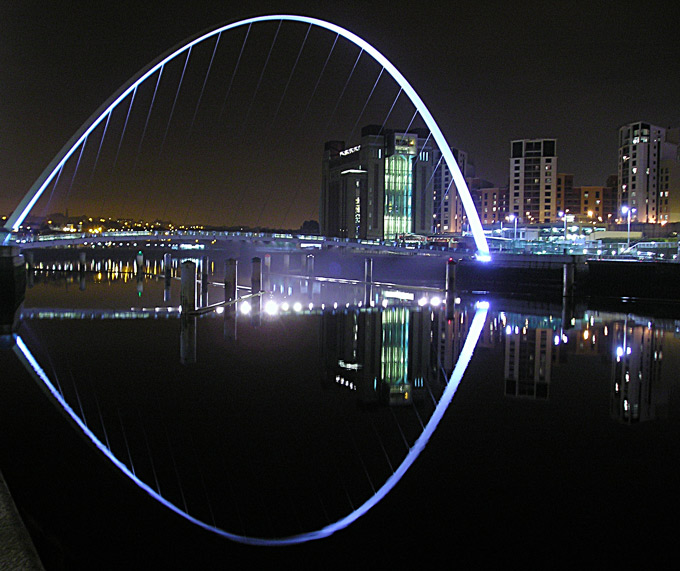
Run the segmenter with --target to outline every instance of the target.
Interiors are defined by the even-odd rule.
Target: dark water
[[[554,564],[645,557],[650,562],[671,547],[678,504],[678,323],[674,319],[585,309],[563,319],[562,308],[550,304],[462,297],[451,311],[433,303],[436,289],[380,288],[271,274],[259,313],[212,313],[188,319],[178,317],[179,284],[174,271],[168,289],[159,260],[139,276],[132,257],[121,254],[120,259],[90,263],[86,272],[45,269],[36,273],[26,299],[14,347],[0,352],[3,375],[0,466],[47,568],[121,568],[135,563],[150,568],[220,568],[246,559],[252,564],[394,564],[435,562],[442,556],[468,567],[487,560],[505,565],[518,558]],[[209,304],[225,297],[218,269],[207,294]],[[269,299],[279,304],[275,315],[264,311]],[[249,545],[283,541],[294,545],[274,546]]]

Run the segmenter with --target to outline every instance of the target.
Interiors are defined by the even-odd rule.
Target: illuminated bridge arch
[[[488,245],[482,229],[481,223],[464,178],[449,146],[441,130],[428,109],[414,89],[394,65],[382,54],[366,41],[340,26],[318,19],[294,15],[268,15],[245,19],[219,27],[173,49],[141,71],[120,89],[91,116],[66,144],[39,177],[6,222],[5,229],[9,231],[16,231],[50,183],[68,159],[90,134],[112,111],[122,101],[142,83],[167,63],[196,45],[216,35],[234,28],[259,22],[274,21],[291,21],[305,23],[329,30],[345,38],[371,55],[392,77],[409,97],[429,129],[451,173],[463,205],[480,256],[488,259],[489,253]]]

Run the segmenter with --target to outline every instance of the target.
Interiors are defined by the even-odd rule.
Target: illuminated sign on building
[[[362,146],[358,145],[341,151],[339,153],[340,156],[346,156],[355,152],[359,151],[361,147]]]

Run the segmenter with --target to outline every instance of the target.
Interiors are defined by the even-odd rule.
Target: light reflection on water
[[[377,496],[384,495],[386,481],[392,486],[414,448],[423,449],[423,434],[445,388],[475,312],[473,306],[460,306],[453,316],[459,327],[442,329],[446,312],[422,307],[384,306],[379,300],[384,289],[288,277],[270,280],[265,305],[275,303],[276,310],[244,316],[231,307],[202,317],[178,315],[172,306],[161,306],[160,290],[172,289],[172,280],[147,279],[143,288],[112,270],[105,281],[96,270],[89,284],[81,272],[75,297],[64,288],[61,298],[69,307],[32,307],[55,282],[65,284],[75,278],[50,271],[32,282],[31,294],[22,313],[29,361],[34,353],[39,363],[49,363],[48,375],[56,393],[75,414],[94,440],[137,480],[190,517],[252,541],[253,537],[283,538],[322,530],[326,536],[338,521],[348,523]],[[157,306],[104,309],[100,306],[128,300],[131,285]],[[451,346],[448,370],[440,368],[438,348]],[[476,337],[484,321],[485,311],[477,313]],[[431,346],[441,328],[448,340]],[[477,338],[468,341],[466,364]],[[165,304],[174,299],[164,291]],[[89,290],[96,292],[91,298],[82,294]],[[304,300],[304,311],[296,311]]]
[[[27,297],[20,334],[70,407],[130,472],[153,491],[198,520],[242,536],[278,538],[317,530],[340,520],[367,501],[395,474],[432,416],[464,346],[475,312],[474,300],[463,300],[449,316],[445,307],[417,304],[421,294],[433,297],[437,290],[414,290],[411,299],[383,294],[397,290],[305,278],[271,275],[260,313],[255,316],[227,310],[193,318],[189,325],[177,315],[179,282],[172,276],[169,296],[164,276],[83,275],[45,272],[36,275]],[[584,414],[584,410],[554,409],[571,390],[600,395],[594,417],[625,425],[676,420],[678,346],[677,321],[594,311],[565,315],[559,307],[525,311],[518,302],[493,302],[479,335],[473,371],[463,381],[468,392],[492,385],[506,411],[523,403],[552,404],[556,415]],[[207,289],[210,302],[219,301],[225,294],[218,280]],[[277,311],[264,312],[267,301],[276,300]]]

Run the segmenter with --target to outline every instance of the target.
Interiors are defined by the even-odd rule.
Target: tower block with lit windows
[[[523,223],[545,223],[554,222],[559,219],[555,193],[557,172],[556,139],[524,139],[511,141],[511,153],[509,175],[510,185],[508,211]]]
[[[642,122],[637,122],[622,126],[619,131],[618,184],[617,194],[618,210],[622,211],[625,207],[627,212],[633,212],[633,219],[640,222],[654,223],[680,222],[680,198],[678,194],[680,179],[680,163],[679,159],[680,145],[680,129],[667,129]]]
[[[323,160],[320,217],[322,235],[355,239],[394,239],[408,233],[427,234],[431,232],[433,212],[433,198],[432,183],[433,157],[432,147],[427,138],[427,130],[414,128],[407,132],[384,129],[379,126],[365,126],[362,131],[359,145],[347,147],[343,141],[330,141],[325,144]]]
[[[433,192],[434,207],[432,229],[434,234],[449,233],[460,233],[463,229],[466,216],[462,203],[451,172],[443,158],[441,151],[437,148],[433,149],[434,157]],[[475,176],[475,168],[466,152],[462,150],[451,147],[452,153],[464,177],[468,181]],[[474,202],[475,195],[471,194]],[[482,218],[482,224],[486,223]],[[478,212],[482,214],[478,207]]]

